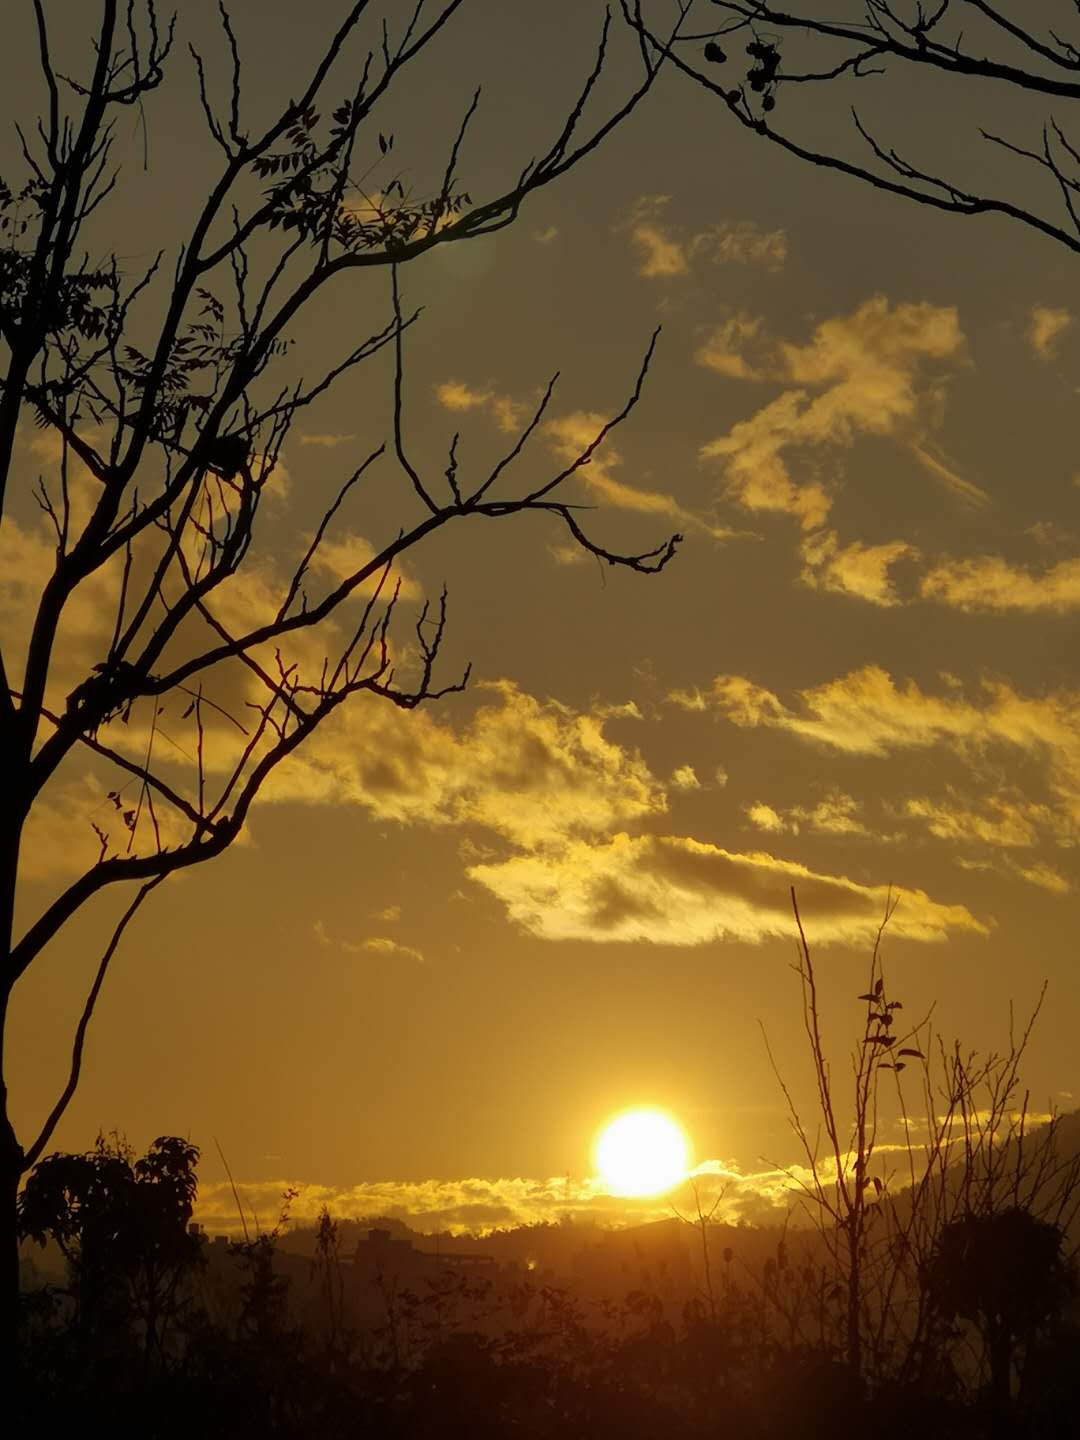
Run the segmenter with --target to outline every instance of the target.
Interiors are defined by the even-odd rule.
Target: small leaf
[[[925,1059],[925,1055],[919,1049],[913,1048],[903,1048],[897,1053],[901,1056],[907,1056],[916,1058]]]

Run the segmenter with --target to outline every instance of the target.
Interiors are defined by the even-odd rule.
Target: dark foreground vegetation
[[[248,1226],[241,1207],[239,1238],[208,1237],[194,1220],[199,1152],[188,1140],[163,1136],[141,1158],[115,1134],[84,1154],[51,1154],[32,1170],[18,1200],[24,1257],[14,1416],[43,1434],[86,1428],[114,1436],[527,1437],[625,1437],[629,1440],[843,1436],[1032,1440],[1080,1435],[1080,1114],[1031,1117],[1019,1072],[1034,1019],[1003,1053],[980,1057],[934,1038],[926,1021],[905,1025],[874,950],[849,1072],[830,1063],[822,1038],[815,967],[795,905],[803,1015],[817,1109],[805,1122],[778,1070],[804,1163],[788,1171],[790,1204],[753,1223],[719,1223],[720,1192],[684,1191],[669,1220],[617,1231],[564,1220],[467,1237],[418,1235],[396,1220],[335,1220],[325,1208],[313,1230],[289,1226],[290,1191],[273,1230]],[[850,1091],[832,1080],[850,1072]]]
[[[548,1223],[459,1241],[414,1235],[401,1225],[337,1222],[325,1211],[314,1231],[278,1227],[235,1240],[205,1236],[192,1221],[198,1152],[182,1139],[160,1138],[141,1159],[115,1137],[85,1155],[55,1155],[39,1165],[22,1194],[22,1231],[50,1249],[27,1251],[18,1398],[19,1420],[48,1435],[85,1430],[120,1436],[500,1436],[738,1437],[846,1435],[952,1437],[1075,1435],[1080,1408],[1080,1320],[1066,1227],[1037,1216],[1018,1185],[1016,1146],[1001,1149],[1002,1205],[989,1208],[970,1191],[921,1259],[911,1191],[878,1206],[867,1226],[858,1286],[859,1369],[850,1354],[844,1236],[812,1228],[732,1226],[676,1219],[624,1231]],[[1049,1128],[1060,1150],[1072,1145],[1073,1116]],[[43,1265],[60,1252],[65,1278],[41,1285]],[[957,1161],[948,1181],[959,1196],[973,1176]],[[1044,1129],[1027,1138],[1029,1148],[1046,1149]]]

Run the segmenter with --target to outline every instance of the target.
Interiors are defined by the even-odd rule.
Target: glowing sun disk
[[[635,1109],[623,1113],[610,1122],[601,1133],[595,1146],[595,1163],[601,1177],[615,1196],[644,1196],[658,1194],[673,1187],[685,1178],[689,1165],[688,1144],[683,1131],[673,1119],[659,1110]]]

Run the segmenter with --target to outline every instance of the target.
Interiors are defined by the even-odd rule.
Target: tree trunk
[[[0,1386],[9,1387],[14,1372],[19,1332],[19,1258],[17,1220],[17,1200],[24,1156],[9,1117],[5,1047],[6,1025],[11,983],[9,970],[14,921],[14,906],[21,823],[9,816],[0,831],[0,963],[4,964],[0,984]]]
[[[22,1169],[22,1152],[6,1112],[6,1087],[0,1086],[0,1231],[0,1347],[0,1385],[6,1385],[11,1379],[14,1369],[18,1342],[20,1301],[19,1294],[20,1269],[17,1224],[17,1198]]]
[[[862,1374],[861,1320],[860,1313],[861,1289],[861,1237],[856,1212],[849,1217],[848,1243],[849,1263],[846,1305],[846,1337],[847,1361],[852,1380],[856,1387],[861,1386]]]

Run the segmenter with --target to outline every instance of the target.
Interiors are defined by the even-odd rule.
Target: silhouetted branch
[[[773,118],[783,104],[784,89],[924,68],[962,80],[982,79],[1014,91],[1066,101],[1080,99],[1080,48],[1050,32],[1047,39],[982,0],[945,0],[930,9],[918,4],[909,18],[887,0],[866,0],[862,23],[839,21],[811,0],[799,14],[753,0],[710,0],[709,13],[719,21],[712,30],[660,37],[644,16],[644,0],[620,0],[624,18],[653,56],[667,61],[719,100],[740,125],[805,162],[851,176],[885,192],[959,215],[1000,214],[1023,224],[1075,251],[1080,251],[1080,223],[1071,198],[1080,183],[1078,156],[1053,115],[1042,126],[1043,144],[1040,151],[983,131],[983,137],[1048,170],[1055,181],[1069,223],[1006,196],[981,194],[952,179],[923,170],[872,136],[852,108],[855,130],[883,169],[815,148],[799,135],[797,124],[781,131]],[[946,29],[962,7],[977,13],[987,42],[1023,47],[1033,58],[1032,69],[966,46],[964,30]],[[749,35],[749,62],[736,61],[717,40],[741,31]],[[784,47],[789,41],[801,62],[804,53],[824,52],[827,61],[818,68],[789,63]],[[724,78],[714,79],[700,62],[713,71],[722,66]],[[1060,147],[1060,155],[1053,154],[1051,135]]]
[[[69,1076],[61,1095],[46,1120],[36,1140],[26,1149],[23,1159],[24,1173],[34,1166],[43,1153],[76,1092],[80,1076],[86,1036],[96,1004],[111,962],[127,927],[148,896],[165,879],[163,875],[150,880],[142,886],[118,922],[100,961],[75,1032]]]

